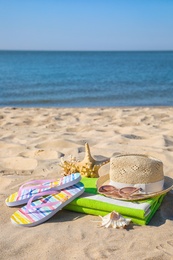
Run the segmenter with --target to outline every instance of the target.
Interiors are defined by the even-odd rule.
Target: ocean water
[[[0,51],[0,106],[23,107],[82,107],[139,106],[173,106],[173,52],[103,52],[79,52],[37,51]]]

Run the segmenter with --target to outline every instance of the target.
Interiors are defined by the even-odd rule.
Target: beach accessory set
[[[35,226],[48,220],[60,210],[65,207],[65,209],[89,214],[102,215],[102,226],[108,227],[111,226],[115,228],[124,227],[128,225],[132,219],[134,223],[138,223],[147,224],[160,205],[165,194],[173,188],[173,179],[164,175],[163,168],[163,163],[158,159],[142,154],[124,154],[112,157],[109,163],[110,170],[98,178],[87,178],[94,169],[98,170],[101,166],[101,164],[96,165],[94,160],[92,164],[88,143],[85,146],[87,152],[82,163],[82,172],[67,174],[64,170],[64,177],[54,180],[37,180],[28,182],[22,185],[19,190],[8,197],[5,202],[7,206],[18,206],[23,204],[27,204],[15,212],[11,217],[12,223],[21,226]],[[88,185],[92,194],[87,195],[83,192],[88,189]],[[94,180],[94,186],[86,180]],[[86,174],[81,181],[81,177],[86,169]],[[88,158],[90,158],[90,166],[88,166]],[[102,165],[109,162],[106,160]],[[118,212],[114,212],[116,208]],[[121,217],[120,213],[124,214]]]
[[[19,189],[19,191],[9,196],[5,201],[7,206],[16,206],[21,205],[27,203],[27,204],[18,210],[11,216],[11,220],[13,224],[24,226],[29,226],[27,227],[35,226],[44,222],[51,218],[51,217],[77,197],[81,195],[84,191],[84,185],[78,181],[82,180],[81,179],[81,175],[79,173],[75,173],[68,176],[63,177],[56,180],[38,180],[29,182],[23,185]]]

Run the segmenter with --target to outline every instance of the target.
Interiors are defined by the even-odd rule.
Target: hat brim
[[[113,194],[109,194],[106,192],[104,192],[104,188],[102,191],[101,188],[101,187],[105,185],[109,185],[109,174],[105,174],[107,175],[100,176],[98,180],[97,181],[97,187],[98,193],[99,193],[106,196],[107,197],[113,198],[118,200],[133,201],[138,200],[142,200],[153,197],[157,196],[162,195],[170,191],[173,187],[173,179],[167,176],[164,176],[164,186],[162,191],[161,189],[161,191],[148,194],[138,194],[131,196],[125,198],[120,196],[120,195]]]

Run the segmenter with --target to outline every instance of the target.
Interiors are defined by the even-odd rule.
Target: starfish
[[[90,150],[88,143],[85,143],[85,155],[83,160],[82,161],[78,161],[74,158],[72,156],[70,161],[63,161],[60,166],[62,167],[65,173],[64,174],[64,175],[68,175],[75,172],[79,172],[82,176],[95,178],[99,177],[98,171],[100,167],[109,162],[110,160],[111,159],[107,159],[99,161],[95,160],[91,155]]]

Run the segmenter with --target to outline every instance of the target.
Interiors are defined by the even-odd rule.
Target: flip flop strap
[[[58,180],[53,179],[55,180],[51,179],[46,179],[48,180],[36,180],[28,182],[20,186],[19,191],[18,189],[18,194],[17,199],[21,196],[24,190],[29,189],[41,189],[45,188],[50,187],[50,185],[51,181],[52,183]],[[40,185],[29,185],[31,184],[42,184]],[[44,183],[49,183],[48,185],[44,185]]]
[[[46,202],[39,205],[31,205],[32,201],[36,199],[35,198],[44,196],[48,195],[52,195],[60,193],[60,190],[58,193],[57,190],[50,190],[48,191],[42,192],[37,194],[29,199],[28,203],[27,203],[26,207],[28,211],[31,210],[44,207],[48,207],[56,205],[58,202],[58,201],[54,202]],[[66,201],[64,200],[59,198],[59,202],[60,201],[62,202]],[[68,200],[68,195],[67,198]]]

